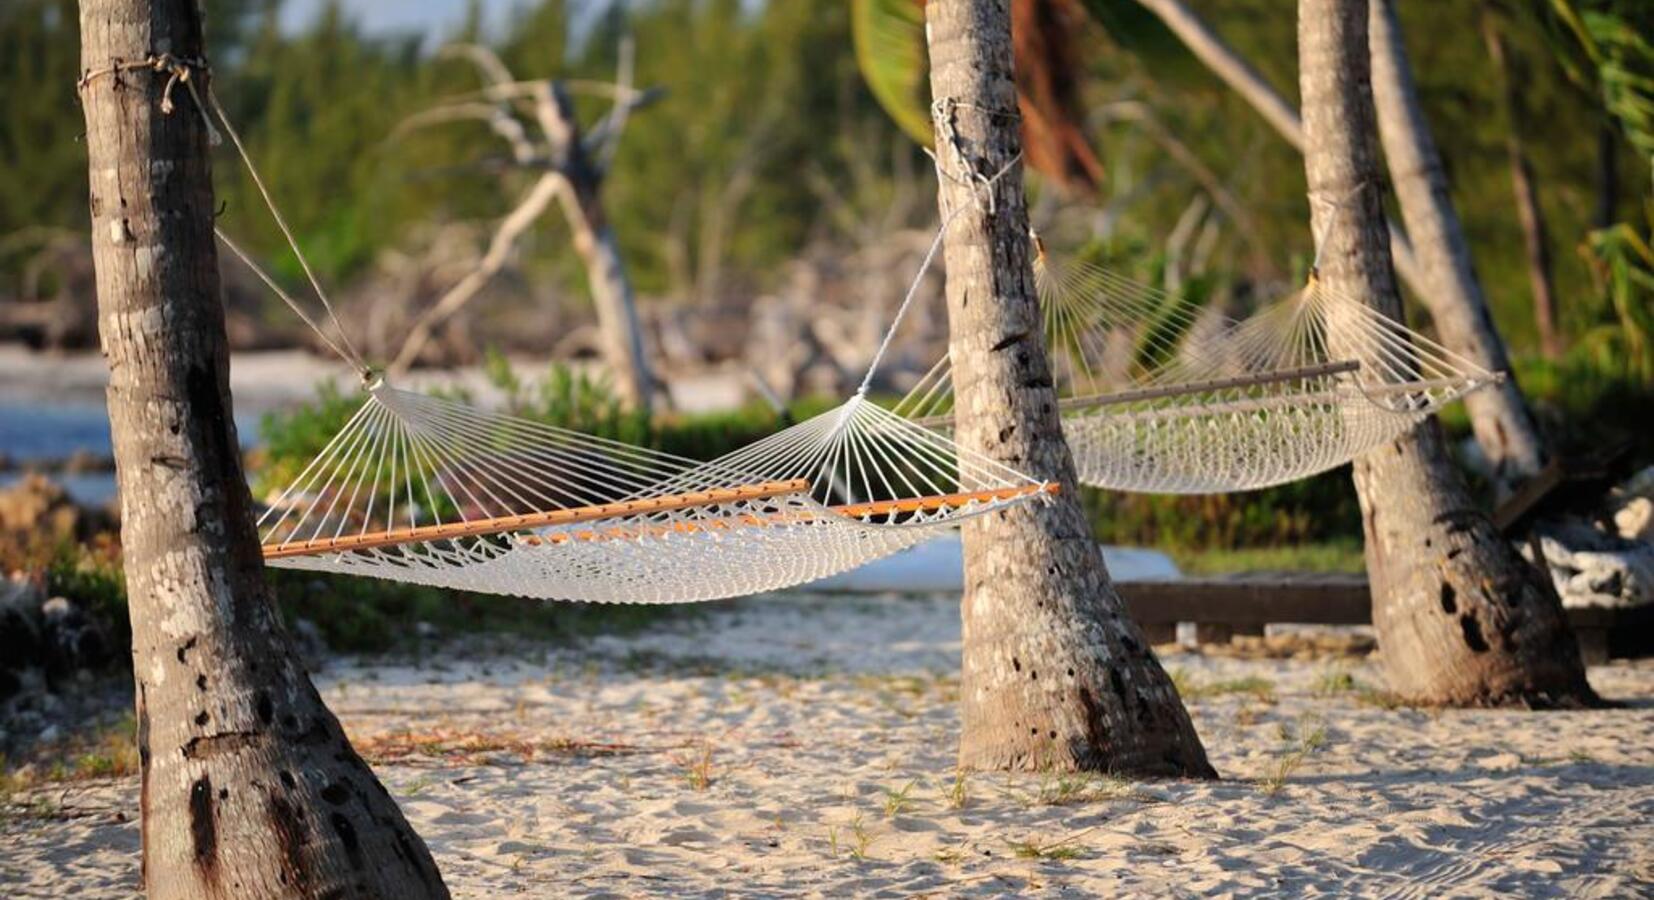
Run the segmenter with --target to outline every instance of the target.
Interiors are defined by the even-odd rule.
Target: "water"
[[[106,409],[101,405],[92,403],[51,404],[27,402],[23,403],[0,403],[0,453],[11,460],[17,469],[27,468],[31,463],[62,460],[82,450],[105,458],[113,452]],[[49,476],[62,486],[76,502],[89,506],[101,506],[114,500],[116,496],[114,472],[53,473]],[[256,438],[257,417],[237,415],[237,428],[243,447],[251,446]],[[0,472],[0,488],[13,483],[22,477],[21,471]]]

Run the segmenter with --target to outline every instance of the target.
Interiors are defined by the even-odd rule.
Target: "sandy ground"
[[[456,896],[1038,896],[1355,894],[1377,896],[1654,896],[1654,663],[1621,663],[1592,669],[1593,684],[1629,709],[1558,713],[1388,709],[1370,689],[1379,679],[1368,663],[1349,660],[1287,661],[1172,655],[1165,660],[1186,687],[1199,731],[1225,781],[1126,784],[1099,777],[955,775],[958,627],[955,601],[946,597],[875,600],[794,595],[753,599],[666,623],[634,637],[598,637],[578,646],[446,649],[421,661],[337,661],[318,678],[324,694],[431,847]],[[37,812],[12,812],[0,826],[0,895],[30,897],[131,895],[137,882],[136,781],[126,779],[51,791]]]

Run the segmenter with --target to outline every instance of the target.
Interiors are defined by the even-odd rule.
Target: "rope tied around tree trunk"
[[[159,108],[164,115],[171,115],[175,107],[173,96],[176,85],[183,84],[195,101],[212,146],[219,146],[223,139],[208,114],[191,73],[198,70],[210,76],[212,70],[203,58],[180,57],[170,53],[152,54],[141,60],[130,61],[116,60],[106,67],[86,70],[76,82],[77,93],[83,93],[93,80],[127,71],[147,70],[166,74],[168,78],[163,87]]]
[[[355,368],[366,386],[380,377],[356,349],[343,326],[327,293],[302,250],[211,85],[211,66],[202,58],[177,56],[170,53],[151,54],[144,59],[132,61],[116,60],[104,67],[85,71],[77,81],[77,91],[82,93],[93,80],[127,71],[147,70],[168,75],[158,107],[165,116],[175,111],[174,92],[178,84],[184,85],[194,101],[212,146],[222,145],[222,135],[213,120],[215,116],[229,136],[239,158],[289,247],[299,262],[310,284],[338,335],[338,342],[259,266],[219,228],[213,227],[217,238],[268,287],[282,299],[304,323],[314,331],[327,347]],[[198,71],[208,77],[204,98],[192,74]]]

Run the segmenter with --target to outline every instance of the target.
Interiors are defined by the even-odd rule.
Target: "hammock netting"
[[[1351,297],[1334,292],[1313,277],[1305,288],[1238,321],[1092,265],[1055,261],[1039,247],[1036,276],[1064,430],[1083,484],[1127,492],[1200,494],[1253,490],[1300,479],[1338,466],[1398,436],[1446,404],[1497,380],[1496,375]],[[921,379],[896,410],[914,421],[945,431],[952,427],[952,372],[945,357]]]
[[[274,566],[386,578],[438,587],[549,599],[628,603],[657,603],[711,600],[782,588],[834,575],[922,542],[965,518],[1031,500],[1054,489],[991,460],[963,452],[944,436],[904,420],[857,395],[845,404],[720,459],[703,463],[379,384],[371,388],[362,407],[292,485],[273,498],[260,523],[265,557]]]

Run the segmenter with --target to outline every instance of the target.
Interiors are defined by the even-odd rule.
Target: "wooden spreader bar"
[[[1358,360],[1347,360],[1228,378],[1204,380],[1137,389],[1099,395],[1076,397],[1059,400],[1059,409],[1066,410],[1092,408],[1129,403],[1145,400],[1188,395],[1233,388],[1272,384],[1325,375],[1339,374],[1358,370],[1362,366]]]
[[[1358,360],[1348,360],[1220,379],[1214,379],[1142,388],[1104,394],[1059,399],[1058,408],[1063,411],[1104,407],[1160,398],[1182,396],[1232,388],[1272,384],[1323,375],[1338,374],[1357,370],[1362,366]],[[953,417],[951,413],[924,417],[911,421],[915,424],[925,427],[953,424]]]
[[[808,491],[811,483],[805,479],[792,480],[527,515],[493,518],[449,525],[421,527],[268,546],[264,550],[265,559],[326,554],[420,542],[503,533],[551,525],[564,525],[615,517],[770,498]],[[684,521],[657,526],[599,529],[524,536],[520,542],[530,546],[646,536],[659,537],[670,534],[722,531],[739,526],[768,526],[809,519],[809,514],[765,516],[747,514],[702,522]],[[889,500],[829,507],[830,511],[849,518],[859,518],[960,507],[976,502],[998,502],[1038,493],[1058,494],[1058,484],[1047,484]]]
[[[575,524],[608,518],[667,511],[741,501],[759,500],[808,491],[812,483],[806,478],[749,485],[534,513],[481,519],[437,525],[423,526],[268,545],[262,549],[266,560],[347,551],[473,536],[481,536],[547,526]]]

